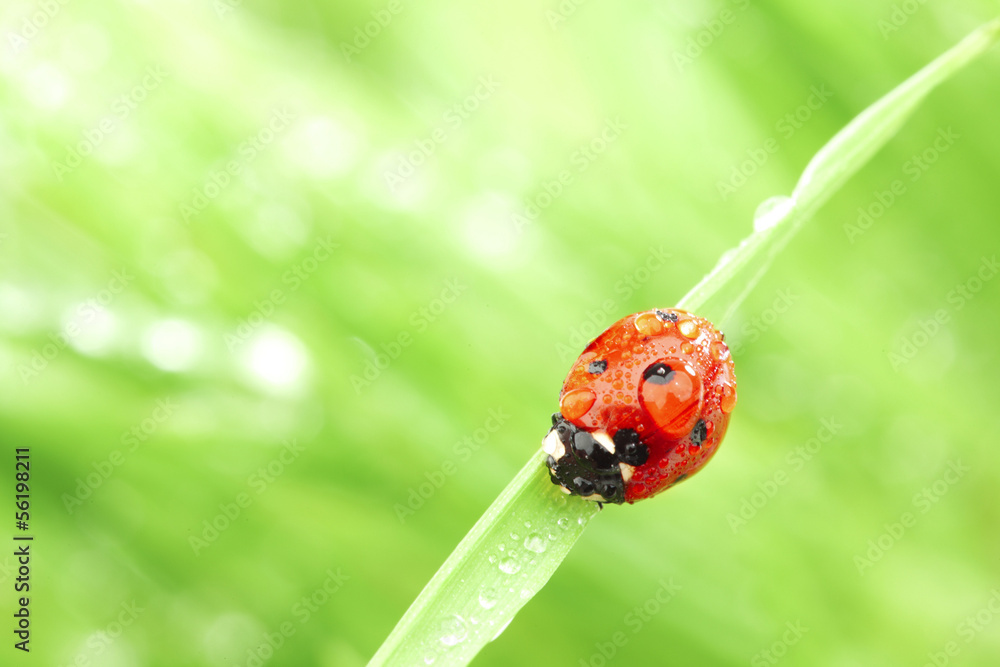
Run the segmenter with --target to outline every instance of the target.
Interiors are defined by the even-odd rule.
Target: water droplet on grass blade
[[[539,535],[534,533],[525,538],[524,547],[530,551],[538,554],[545,552],[546,548],[546,544],[544,539]]]
[[[499,564],[499,569],[504,573],[512,575],[517,573],[520,569],[520,565],[516,559],[508,557],[501,560]]]
[[[468,636],[468,630],[466,622],[461,616],[453,615],[442,620],[441,625],[442,635],[440,638],[441,643],[449,647],[455,646],[463,642]]]
[[[480,593],[479,598],[479,602],[481,607],[486,610],[492,609],[497,604],[496,593],[493,589],[489,589]]]

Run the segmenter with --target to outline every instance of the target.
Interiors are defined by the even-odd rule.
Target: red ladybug
[[[631,315],[618,321],[590,343],[571,368],[560,393],[560,412],[552,416],[553,425],[543,441],[551,480],[568,493],[604,503],[631,503],[654,496],[700,470],[716,451],[724,435],[737,398],[734,365],[723,335],[708,321],[679,309],[658,309]]]

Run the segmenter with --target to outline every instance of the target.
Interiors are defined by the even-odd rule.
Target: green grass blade
[[[549,480],[540,450],[533,456],[470,531],[416,599],[371,661],[371,665],[466,665],[488,643],[497,637],[524,605],[547,582],[598,510],[596,504],[563,495]],[[984,25],[857,116],[815,155],[807,166],[790,197],[769,198],[754,214],[754,231],[735,248],[724,254],[712,271],[678,303],[681,308],[693,310],[722,324],[765,272],[771,261],[807,219],[852,175],[894,135],[928,92],[989,48],[1000,38],[1000,18]]]
[[[459,665],[468,663],[482,647],[500,634],[524,605],[547,582],[598,510],[596,503],[565,495],[553,485],[543,464],[544,454],[540,450],[528,462],[482,516],[423,590],[371,661],[370,665]]]

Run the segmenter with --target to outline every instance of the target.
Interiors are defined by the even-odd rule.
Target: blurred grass
[[[997,11],[994,2],[927,3],[885,38],[879,28],[897,3],[673,3],[630,7],[588,2],[552,31],[542,5],[407,5],[350,64],[339,46],[383,6],[240,5],[227,13],[185,2],[67,3],[16,53],[9,38],[42,4],[9,2],[0,15],[7,36],[0,61],[0,370],[0,432],[6,447],[32,446],[36,541],[33,661],[67,665],[80,653],[103,665],[238,665],[287,620],[295,630],[268,663],[363,665],[443,559],[538,444],[570,359],[560,357],[594,312],[600,327],[630,312],[676,301],[748,228],[754,206],[767,195],[788,191],[809,157],[858,110]],[[1000,650],[1000,624],[987,624],[967,643],[956,627],[985,606],[997,584],[996,323],[1000,298],[991,280],[959,311],[947,296],[996,251],[1000,139],[996,131],[999,56],[995,51],[932,95],[904,131],[816,217],[749,298],[727,336],[739,353],[741,408],[723,451],[702,475],[658,501],[615,512],[588,532],[550,583],[476,663],[586,664],[618,629],[629,638],[613,659],[622,663],[745,664],[780,639],[789,620],[810,628],[783,660],[789,664],[920,664],[955,639],[962,664],[994,665]],[[735,535],[726,520],[832,415],[845,427]],[[26,384],[19,369],[125,266],[135,278],[102,315]],[[165,396],[180,406],[72,515],[62,501]],[[510,221],[616,116],[628,126],[521,235]],[[187,226],[179,207],[266,125],[276,108],[296,115]],[[168,76],[61,182],[52,167],[157,64]],[[447,137],[399,192],[387,189],[384,171],[439,127]],[[852,560],[906,510],[918,512],[917,523],[861,577]],[[771,136],[781,145],[732,197],[721,201],[716,183]],[[209,547],[195,554],[188,540],[243,491],[254,501]],[[682,72],[672,57],[726,6],[738,17]],[[413,341],[360,395],[350,383],[377,351],[405,331]],[[941,307],[952,319],[906,364],[894,370],[888,358]],[[852,244],[845,229],[896,178],[907,191]],[[287,300],[231,354],[224,340],[276,288]],[[306,448],[260,495],[249,480],[291,437]],[[939,479],[954,458],[973,468],[923,515],[913,496]],[[834,95],[786,140],[775,125],[824,83]],[[395,508],[447,461],[458,470],[401,524]],[[903,169],[949,126],[961,137],[914,183]],[[683,588],[635,634],[627,616],[671,577]],[[281,278],[329,235],[340,246],[295,290]],[[454,448],[499,408],[510,417],[467,461]],[[475,90],[484,75],[500,86],[456,128],[443,115]],[[299,602],[338,570],[350,579],[303,623]],[[468,288],[422,331],[418,320],[451,278]],[[145,611],[109,645],[98,638],[132,599]],[[796,301],[767,327],[753,324],[786,288]],[[644,280],[628,281],[660,245],[671,260]],[[192,334],[152,335],[167,318],[187,321]],[[0,569],[0,609],[13,610],[9,569]]]

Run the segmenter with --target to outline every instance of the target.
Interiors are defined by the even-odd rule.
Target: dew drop
[[[710,347],[710,353],[713,359],[717,361],[723,361],[728,358],[730,353],[727,345],[721,341],[714,341]]]
[[[503,572],[510,575],[516,574],[520,569],[520,565],[515,558],[508,557],[501,560],[499,564],[499,569]]]
[[[564,418],[570,421],[576,421],[583,417],[591,408],[596,400],[596,395],[592,389],[585,387],[583,388],[575,389],[563,395],[560,401],[560,411]]]
[[[644,336],[650,336],[660,334],[663,330],[663,322],[652,312],[648,312],[638,315],[635,319],[634,324],[637,331]]]
[[[495,590],[489,588],[488,590],[481,592],[479,596],[479,603],[482,608],[486,610],[492,609],[497,603],[497,598]]]
[[[691,343],[685,342],[687,343],[682,344],[680,349],[683,354],[690,355],[694,353],[695,348]]]
[[[431,653],[427,653],[424,658],[423,661],[425,665],[433,665],[436,660],[436,656]]]
[[[450,647],[455,646],[463,642],[468,636],[468,628],[464,619],[461,616],[453,615],[442,620],[440,626],[442,633],[440,640],[443,645]]]
[[[557,520],[557,525],[564,530],[568,528],[570,523],[569,518],[563,517]]]
[[[509,535],[511,539],[516,541],[520,539],[519,535],[517,533],[513,532]]]
[[[528,550],[535,553],[543,553],[546,549],[546,544],[544,539],[539,535],[534,533],[525,538],[524,547]]]
[[[720,407],[724,413],[731,413],[735,406],[737,401],[737,394],[735,388],[728,384],[723,384],[721,389],[720,400]]]
[[[700,331],[698,324],[693,320],[690,319],[681,321],[678,325],[678,329],[682,335],[688,338],[693,339],[699,335]]]
[[[701,380],[692,368],[686,364],[672,361],[668,363],[657,363],[649,367],[644,373],[644,378],[640,384],[639,391],[640,402],[655,424],[669,437],[681,437],[689,432],[697,419],[703,396],[703,388]]]
[[[530,528],[531,526],[531,522],[529,521],[525,521],[525,525],[524,523],[525,528]]]
[[[525,588],[525,589],[520,590],[519,597],[524,600],[529,599],[532,595],[532,591],[529,589]]]

